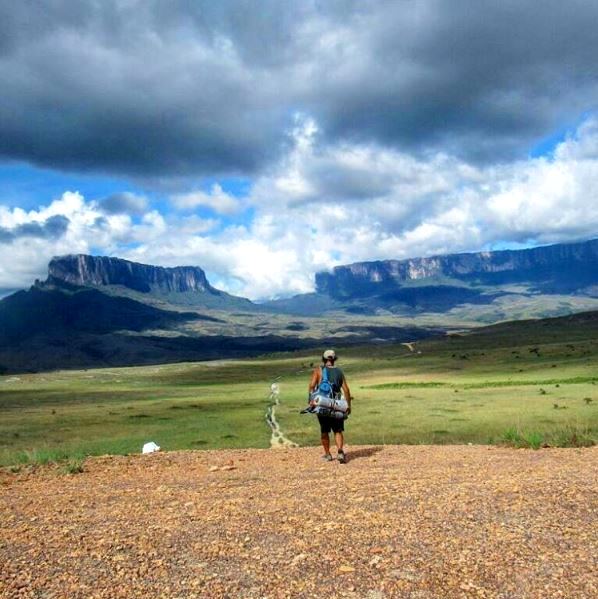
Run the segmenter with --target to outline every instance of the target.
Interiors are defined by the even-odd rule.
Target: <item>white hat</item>
[[[329,349],[324,351],[322,356],[324,360],[325,359],[331,358],[332,360],[336,360],[336,354],[334,350],[333,349]]]

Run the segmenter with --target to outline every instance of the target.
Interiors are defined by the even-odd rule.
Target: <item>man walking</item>
[[[323,372],[326,368],[327,379],[332,386],[334,395],[337,396],[342,392],[348,405],[347,415],[351,413],[351,401],[352,399],[348,385],[341,369],[335,366],[335,363],[337,358],[334,350],[325,350],[322,356],[323,365],[314,369],[308,390],[310,399],[312,393],[317,390],[321,383],[323,378]],[[334,431],[338,459],[340,463],[346,463],[346,456],[344,452],[344,420],[325,415],[318,414],[321,432],[321,443],[325,453],[323,459],[327,461],[332,461],[332,456],[330,452],[330,445],[329,432]]]

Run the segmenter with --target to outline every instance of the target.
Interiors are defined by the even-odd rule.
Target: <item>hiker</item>
[[[340,395],[341,390],[348,405],[347,416],[351,411],[351,394],[342,370],[334,365],[337,358],[334,350],[330,349],[323,352],[322,359],[323,365],[314,369],[308,390],[308,400],[311,401],[312,395],[319,387],[322,382],[323,378],[328,380],[332,386],[333,394],[336,396]],[[321,443],[325,453],[323,459],[327,461],[332,461],[332,456],[330,452],[330,444],[329,433],[333,430],[335,437],[335,442],[337,450],[337,456],[340,463],[346,463],[346,458],[343,447],[344,441],[343,433],[344,429],[344,419],[318,414],[321,432]]]

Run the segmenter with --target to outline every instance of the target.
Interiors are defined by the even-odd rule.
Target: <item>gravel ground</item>
[[[348,597],[373,599],[407,597],[595,598],[598,594],[598,448],[525,450],[475,446],[388,446],[349,448],[349,463],[322,463],[318,448],[161,453],[145,456],[87,459],[83,473],[70,475],[49,467],[15,474],[0,472],[0,597],[80,598],[186,597]]]

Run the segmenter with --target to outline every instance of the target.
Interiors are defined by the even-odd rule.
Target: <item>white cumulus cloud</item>
[[[242,201],[232,195],[225,192],[220,185],[216,183],[211,188],[209,192],[198,191],[182,194],[177,194],[172,197],[172,202],[177,209],[182,210],[191,210],[197,207],[205,207],[210,209],[219,214],[228,215],[234,214],[238,212],[242,209]]]
[[[253,208],[252,221],[242,226],[182,213],[147,212],[138,222],[123,213],[107,214],[95,202],[86,200],[81,194],[69,192],[35,211],[0,206],[0,249],[10,259],[0,263],[0,289],[28,286],[34,278],[44,276],[48,260],[55,254],[91,251],[164,266],[197,265],[207,270],[212,280],[226,290],[255,299],[312,291],[316,272],[338,264],[377,259],[404,258],[462,251],[475,251],[501,244],[526,245],[579,240],[598,236],[598,121],[589,119],[557,146],[551,155],[497,166],[480,167],[451,156],[437,153],[416,157],[370,144],[319,144],[317,123],[301,118],[291,136],[294,143],[278,165],[256,180],[248,196],[240,201],[215,185],[210,193],[179,200],[181,209],[214,204],[219,210],[237,210],[240,202]]]

